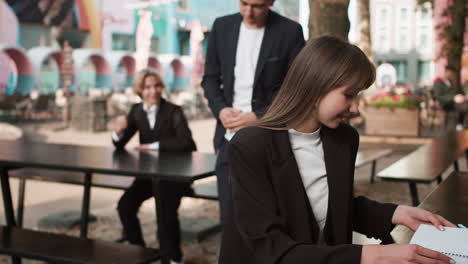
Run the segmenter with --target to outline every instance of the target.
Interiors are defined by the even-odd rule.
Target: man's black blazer
[[[252,127],[241,129],[231,141],[228,149],[229,153],[230,176],[233,199],[233,217],[225,224],[219,264],[237,263],[254,264],[289,263],[300,264],[320,263],[341,264],[360,263],[362,245],[351,245],[353,230],[372,237],[387,239],[393,226],[390,222],[397,205],[377,203],[366,198],[353,196],[354,165],[358,148],[359,137],[356,131],[348,125],[342,125],[336,129],[330,129],[322,126],[321,134],[329,191],[328,213],[324,233],[324,238],[328,246],[317,245],[319,228],[313,214],[312,208],[305,190],[290,142],[288,132]]]
[[[196,150],[196,146],[194,142],[186,119],[181,108],[178,106],[161,99],[158,109],[156,118],[156,122],[152,130],[150,127],[148,119],[142,103],[133,104],[127,117],[127,123],[128,125],[119,141],[112,141],[117,148],[123,148],[135,133],[139,130],[139,136],[140,144],[149,144],[156,141],[159,141],[159,151],[192,151]]]
[[[292,61],[303,47],[305,43],[301,26],[297,23],[270,10],[268,17],[257,65],[254,80],[252,100],[252,109],[257,116],[262,114],[270,104],[276,91],[280,86]],[[234,76],[234,70],[236,57],[237,45],[242,17],[239,13],[216,19],[211,30],[206,57],[205,68],[202,84],[211,109],[214,115],[218,119],[213,146],[218,150],[224,137],[225,130],[218,118],[222,107],[232,107],[233,102]]]

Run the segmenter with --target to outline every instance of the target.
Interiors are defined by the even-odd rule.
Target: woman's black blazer
[[[360,263],[362,245],[352,245],[352,230],[377,238],[387,238],[393,226],[390,222],[397,205],[377,203],[366,198],[353,196],[354,166],[359,143],[359,134],[349,125],[342,125],[335,129],[330,129],[322,126],[321,132],[329,191],[329,203],[324,235],[327,246],[317,245],[319,229],[311,208],[290,143],[288,132],[252,127],[243,129],[236,134],[229,146],[230,181],[232,185],[234,215],[225,226],[220,256],[220,263],[267,264],[278,263],[297,264],[324,263],[339,264]]]

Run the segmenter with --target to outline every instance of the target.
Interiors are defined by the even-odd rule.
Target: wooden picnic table
[[[429,194],[423,202],[419,206],[419,207],[440,215],[452,222],[456,224],[462,224],[468,227],[468,172],[452,172],[433,192]],[[403,226],[397,226],[392,232],[392,236],[395,242],[401,244],[405,244],[409,243],[414,232]]]
[[[163,152],[116,151],[113,147],[97,147],[74,145],[52,144],[33,142],[19,140],[17,141],[0,141],[0,175],[7,227],[15,227],[16,223],[13,208],[9,180],[9,170],[19,168],[39,168],[65,171],[80,172],[84,173],[84,188],[80,235],[84,239],[87,234],[87,221],[89,213],[90,190],[93,173],[130,176],[152,180],[153,188],[156,204],[158,234],[161,252],[169,252],[167,246],[167,236],[163,220],[165,215],[166,201],[157,195],[167,184],[175,182],[186,183],[191,183],[196,180],[213,175],[214,171],[216,156],[212,154],[207,154],[196,152],[187,152],[183,153]],[[162,263],[169,263],[169,259],[165,256]]]
[[[435,138],[428,144],[422,146],[378,173],[377,176],[383,180],[390,181],[396,181],[407,182],[409,186],[413,205],[419,205],[419,198],[416,183],[430,184],[436,180],[439,184],[442,180],[442,173],[452,165],[455,171],[459,171],[458,157],[464,152],[468,161],[468,155],[467,151],[468,143],[468,130],[456,132],[450,132],[443,136]]]

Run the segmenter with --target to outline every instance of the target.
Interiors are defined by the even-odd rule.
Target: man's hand
[[[441,216],[437,215],[425,210],[420,208],[401,205],[399,205],[395,211],[392,220],[392,224],[400,224],[404,225],[414,231],[418,228],[420,224],[426,224],[433,225],[439,229],[443,231],[443,226],[452,227],[456,227],[455,225]]]
[[[123,130],[127,128],[127,120],[125,116],[118,116],[115,121],[114,125],[114,129],[116,133],[120,135],[123,131]]]
[[[231,120],[237,116],[241,113],[241,111],[231,107],[226,107],[222,109],[219,114],[219,118],[225,128],[228,128],[227,125],[229,122],[233,122]]]
[[[230,120],[231,121],[227,122],[225,126],[230,132],[234,133],[243,128],[249,125],[253,122],[257,120],[255,113],[251,112],[243,112],[238,115]]]

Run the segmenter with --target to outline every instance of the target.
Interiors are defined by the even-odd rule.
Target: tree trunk
[[[309,0],[310,15],[309,20],[309,39],[320,37],[318,36],[329,35],[334,36],[347,41],[350,27],[350,23],[348,17],[348,12],[349,0]]]
[[[370,11],[370,0],[357,0],[358,17],[359,39],[358,45],[372,62],[374,62],[373,54],[372,49],[371,30]]]

